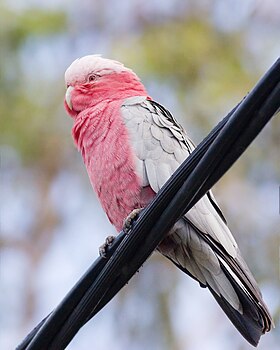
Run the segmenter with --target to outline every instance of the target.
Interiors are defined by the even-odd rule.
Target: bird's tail
[[[273,325],[272,318],[263,300],[259,291],[254,290],[253,294],[248,287],[244,285],[242,281],[238,280],[224,267],[221,267],[230,282],[236,293],[242,306],[242,313],[235,309],[230,304],[222,295],[218,295],[215,291],[208,286],[209,289],[216,300],[233,324],[246,340],[253,346],[257,346],[260,338],[264,333],[270,331]],[[255,297],[257,293],[259,297]]]
[[[222,288],[212,288],[216,285],[211,282],[211,278],[215,278],[214,274],[208,278],[203,283],[194,265],[195,260],[194,258],[195,250],[186,254],[185,246],[172,243],[175,236],[171,235],[164,239],[157,249],[176,265],[180,269],[189,275],[200,283],[201,287],[208,287],[214,297],[220,306],[237,329],[250,344],[257,346],[261,335],[270,330],[274,325],[270,314],[264,302],[260,291],[255,280],[238,250],[237,258],[230,257],[223,248],[208,237],[202,239],[201,244],[205,244],[211,249],[218,259],[222,272],[222,285],[217,279],[216,281]],[[231,299],[234,294],[240,300],[238,309]],[[167,242],[168,247],[175,247],[176,253],[172,249],[167,252],[165,248]],[[183,259],[177,258],[183,255]],[[224,293],[223,289],[228,291]],[[205,275],[209,272],[205,271]]]
[[[233,324],[246,340],[253,346],[257,346],[261,335],[271,330],[274,325],[270,314],[265,304],[261,298],[255,299],[255,292],[253,296],[246,288],[238,283],[225,268],[222,269],[230,282],[236,293],[242,306],[242,313],[234,308],[226,299],[223,295],[219,295],[208,285],[204,285],[200,282],[185,269],[169,257],[165,256],[170,260],[181,270],[199,282],[201,287],[208,287],[214,297],[220,306]]]

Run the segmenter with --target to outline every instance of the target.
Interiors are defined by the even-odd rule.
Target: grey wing
[[[256,302],[261,304],[261,317],[255,316],[262,325],[258,327],[265,330],[270,330],[271,318],[262,300],[261,294],[253,277],[241,256],[237,245],[210,190],[181,220],[179,220],[170,234],[159,246],[159,250],[185,272],[189,274],[203,285],[208,287],[229,317],[244,336],[245,331],[240,330],[240,325],[228,311],[221,300],[225,300],[230,306],[232,313],[242,314],[244,310],[244,297],[248,297],[252,303]],[[195,147],[182,128],[165,108],[153,101],[147,100],[143,97],[134,97],[125,101],[122,107],[122,114],[124,122],[128,129],[131,137],[131,143],[136,156],[135,160],[139,175],[142,180],[142,187],[150,186],[156,194],[182,162],[188,157]]]
[[[135,159],[139,175],[142,181],[142,186],[150,186],[156,194],[159,190],[184,160],[188,157],[195,147],[182,128],[166,110],[168,114],[164,114],[162,106],[146,100],[145,97],[132,97],[122,107],[122,113],[125,124],[128,129],[131,136],[131,141],[136,158]],[[217,242],[223,246],[232,257],[236,257],[237,251],[237,245],[233,237],[224,221],[211,203],[209,197],[214,201],[212,194],[210,192],[209,195],[202,198],[185,216],[186,225],[189,226],[191,231],[198,230],[204,234],[211,236]],[[200,239],[199,235],[195,232],[194,239]],[[206,244],[203,240],[202,245]],[[201,282],[205,282],[204,278]]]

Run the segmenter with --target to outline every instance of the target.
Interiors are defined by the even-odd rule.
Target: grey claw
[[[134,209],[127,217],[124,221],[123,230],[126,233],[128,233],[131,229],[133,225],[133,224],[137,219],[139,216],[139,215],[143,209],[144,208],[136,208],[138,209]]]
[[[103,258],[107,258],[107,251],[108,247],[112,244],[115,238],[115,236],[110,236],[106,237],[104,245],[103,243],[99,248],[99,255]]]

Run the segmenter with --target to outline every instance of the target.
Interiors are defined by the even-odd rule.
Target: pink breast
[[[82,153],[89,177],[92,185],[111,223],[115,226],[118,231],[122,228],[124,219],[130,214],[133,209],[144,207],[151,199],[155,193],[148,187],[141,189],[141,180],[137,174],[132,147],[131,147],[127,130],[122,120],[120,113],[120,101],[114,101],[102,106],[102,112],[98,108],[90,112],[91,117],[86,122],[76,121],[77,128],[73,127],[73,135]]]

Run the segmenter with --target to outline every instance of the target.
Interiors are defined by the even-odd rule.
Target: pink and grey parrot
[[[117,61],[103,58],[98,55],[89,55],[74,61],[65,72],[65,80],[67,88],[65,99],[65,108],[73,120],[72,134],[75,143],[83,158],[92,185],[110,221],[119,232],[122,228],[124,221],[135,209],[141,209],[147,205],[182,162],[188,157],[195,147],[185,131],[165,108],[151,98],[135,73]],[[160,244],[157,249],[183,271],[196,280],[203,287],[208,287],[214,297],[240,333],[255,347],[258,343],[260,336],[271,329],[273,322],[256,282],[240,253],[237,244],[228,227],[226,221],[210,190],[200,201],[175,224],[173,228]]]

